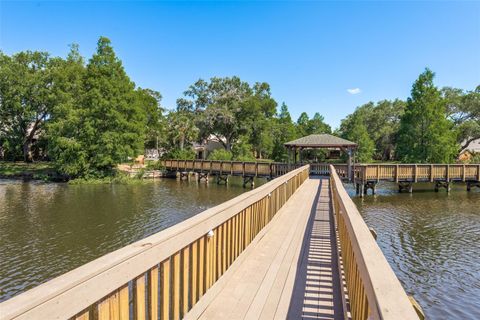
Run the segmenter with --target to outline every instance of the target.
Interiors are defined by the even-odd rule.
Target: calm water
[[[62,274],[107,253],[150,235],[188,218],[208,208],[221,203],[246,191],[235,181],[229,186],[190,182],[182,182],[170,179],[164,179],[140,185],[68,185],[64,184],[24,183],[16,181],[0,180],[0,302],[17,294]]]
[[[0,302],[107,253],[166,228],[195,214],[244,192],[237,180],[229,187],[182,182],[166,179],[141,185],[89,185],[71,186],[63,184],[28,183],[0,180]],[[455,187],[449,195],[444,191],[435,194],[431,185],[415,185],[413,194],[397,194],[395,184],[382,184],[378,195],[354,199],[368,225],[377,231],[379,245],[408,293],[413,294],[430,319],[480,319],[480,310],[478,306],[480,299],[480,189],[467,193],[464,186]],[[347,185],[349,192],[353,195],[353,190]]]
[[[432,184],[414,185],[414,194],[398,194],[395,184],[381,184],[380,195],[368,196],[363,199],[353,198],[368,225],[377,231],[379,244],[384,254],[408,293],[414,296],[421,306],[429,319],[480,319],[480,193],[478,188],[470,193],[465,192],[465,186],[457,185],[449,195],[444,191],[434,193]],[[355,193],[350,188],[350,194]]]

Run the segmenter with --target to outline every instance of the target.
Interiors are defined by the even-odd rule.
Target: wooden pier
[[[399,191],[404,191],[413,192],[413,183],[422,182],[429,182],[435,184],[435,191],[439,191],[440,188],[444,188],[449,191],[453,182],[462,182],[466,184],[467,191],[470,191],[472,187],[480,187],[480,164],[362,164],[356,166],[355,181],[357,194],[364,195],[370,188],[375,194],[376,184],[381,181],[388,181],[397,183],[399,187]]]
[[[329,167],[330,177],[309,177],[311,168],[307,165],[288,172],[257,188],[149,237],[113,252],[0,304],[0,319],[116,319],[120,320],[133,319],[339,319],[422,319],[421,311],[415,309],[346,191],[334,167]]]

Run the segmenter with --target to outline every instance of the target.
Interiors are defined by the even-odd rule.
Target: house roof
[[[319,148],[326,147],[342,147],[353,148],[357,147],[357,144],[342,138],[328,134],[314,134],[306,136],[283,144],[287,147],[315,147]]]

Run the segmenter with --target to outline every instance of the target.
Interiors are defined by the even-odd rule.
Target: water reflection
[[[377,195],[353,199],[368,225],[377,231],[379,245],[408,293],[413,295],[423,308],[428,318],[435,319],[480,319],[480,311],[478,304],[480,297],[480,193],[478,188],[469,193],[465,191],[465,185],[456,185],[448,195],[443,189],[437,193],[433,192],[433,185],[427,184],[414,185],[414,194],[403,193],[399,195],[394,184],[384,183],[379,186]],[[348,185],[350,195],[354,195],[354,190]]]
[[[245,191],[241,186],[241,181],[232,178],[229,186],[218,186],[213,183],[207,186],[205,183],[183,182],[166,179],[140,185],[84,185],[48,184],[35,182],[23,183],[18,181],[0,180],[0,302],[10,297],[64,273],[107,253],[164,229],[188,218],[204,210],[234,197]]]

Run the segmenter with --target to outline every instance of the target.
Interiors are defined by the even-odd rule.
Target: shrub
[[[232,160],[233,156],[231,152],[224,149],[217,149],[215,150],[209,154],[208,159],[211,160],[228,160],[228,161]]]

